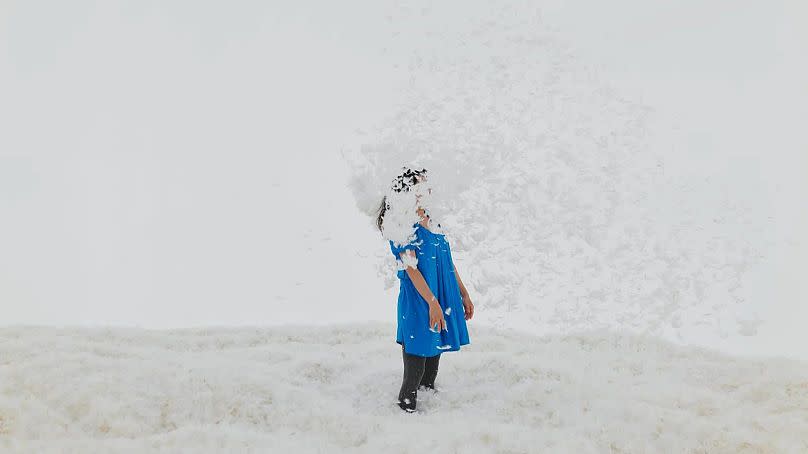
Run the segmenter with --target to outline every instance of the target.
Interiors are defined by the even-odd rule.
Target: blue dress
[[[396,342],[404,347],[405,352],[419,356],[430,357],[449,351],[459,351],[461,346],[470,343],[459,285],[455,275],[450,246],[444,235],[435,233],[416,222],[415,239],[407,245],[398,245],[390,240],[391,252],[400,261],[400,253],[406,250],[415,250],[418,261],[417,267],[442,308],[447,330],[431,331],[429,325],[429,305],[416,289],[405,269],[398,270],[397,275],[400,280],[400,289],[397,308],[397,329]]]

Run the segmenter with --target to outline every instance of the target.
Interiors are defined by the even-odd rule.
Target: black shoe
[[[398,406],[403,410],[409,413],[415,412],[416,410],[417,392],[413,392],[410,396],[403,397],[399,397]]]

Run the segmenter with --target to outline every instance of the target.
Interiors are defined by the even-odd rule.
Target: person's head
[[[417,184],[426,180],[427,172],[426,168],[414,169],[404,166],[401,173],[393,180],[391,190],[397,193],[408,192]],[[383,229],[383,220],[385,213],[390,207],[386,195],[382,200],[379,208],[377,211],[377,219],[376,221],[377,227],[381,232]],[[420,195],[416,195],[416,200],[420,200]],[[419,204],[419,215],[422,210]]]

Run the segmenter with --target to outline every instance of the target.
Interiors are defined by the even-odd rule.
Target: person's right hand
[[[432,302],[429,306],[429,312],[430,324],[429,329],[434,332],[439,332],[446,329],[446,322],[443,316],[443,312],[441,307],[438,302]]]

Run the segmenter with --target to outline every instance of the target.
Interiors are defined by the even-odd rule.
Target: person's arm
[[[448,330],[441,306],[426,282],[422,274],[417,268],[417,257],[413,250],[406,250],[400,254],[408,275],[419,293],[428,304],[429,310],[429,327],[430,331],[437,332],[444,330]]]
[[[461,279],[459,275],[455,265],[453,263],[455,276],[459,285],[460,290],[462,298],[463,297],[468,297],[468,292]]]
[[[460,289],[465,315],[465,319],[469,320],[473,317],[474,313],[474,306],[469,295],[467,290],[464,285],[457,271],[456,267],[453,263],[454,268],[454,272]]]
[[[406,267],[406,271],[416,289],[424,299],[431,306],[434,304],[439,304],[437,299],[432,292],[421,273],[415,264],[417,264],[417,258],[414,251],[408,250],[400,253],[402,261]]]

